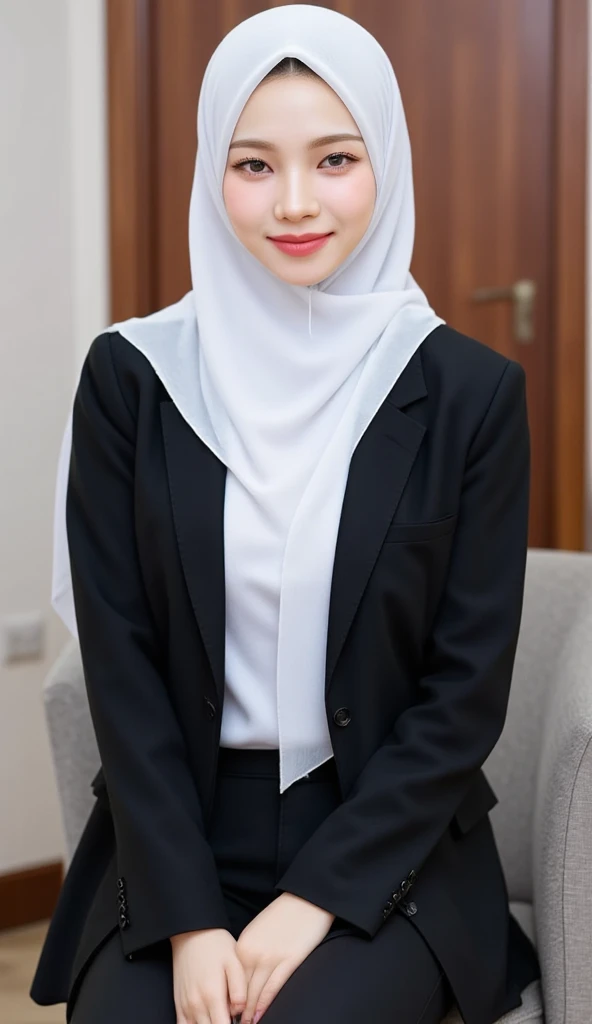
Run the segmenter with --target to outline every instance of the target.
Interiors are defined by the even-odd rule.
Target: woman
[[[103,765],[93,784],[98,798],[64,882],[30,994],[40,1004],[65,1000],[72,1024],[211,1024],[302,1023],[437,1024],[456,1001],[467,1024],[489,1024],[521,1001],[521,990],[539,974],[534,950],[512,917],[488,813],[496,800],[480,768],[503,728],[520,618],[527,541],[529,445],[522,367],[444,325],[409,273],[415,227],[410,150],[400,96],[389,60],[377,41],[354,21],[322,7],[296,5],[273,8],[243,22],[224,38],[207,65],[198,106],[198,152],[190,212],[191,294],[151,317],[116,324],[93,342],[81,372],[59,470],[54,604],[79,640],[92,718]]]

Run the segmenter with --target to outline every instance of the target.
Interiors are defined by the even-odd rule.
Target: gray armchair
[[[504,867],[513,912],[537,946],[542,968],[542,989],[537,981],[523,993],[523,1005],[502,1018],[503,1024],[537,1024],[543,1020],[542,1000],[546,1024],[592,1024],[592,554],[534,550],[528,552],[525,602],[507,722],[501,737],[484,768],[500,800],[491,816]],[[88,709],[78,643],[69,641],[44,682],[44,700],[66,838],[68,860],[72,855],[94,801],[90,783],[101,764]],[[456,1008],[448,1014],[443,1024],[461,1024]]]

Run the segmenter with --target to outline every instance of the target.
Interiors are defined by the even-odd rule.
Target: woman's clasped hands
[[[293,894],[286,892],[277,897],[246,926],[237,940],[226,929],[208,929],[171,936],[173,967],[174,997],[178,1024],[229,1024],[229,1019],[239,1018],[242,1024],[257,1024],[288,978],[327,934],[334,920],[333,914]]]

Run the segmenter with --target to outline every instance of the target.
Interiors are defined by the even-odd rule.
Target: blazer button
[[[335,711],[333,718],[335,723],[339,726],[343,727],[348,725],[351,720],[349,709],[346,707],[342,707]]]
[[[214,719],[216,715],[216,708],[213,702],[207,698],[204,697],[204,701],[206,706],[206,713],[210,719]]]

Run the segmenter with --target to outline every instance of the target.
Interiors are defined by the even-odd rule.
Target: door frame
[[[587,237],[588,51],[588,0],[556,0],[554,195],[553,212],[552,314],[553,360],[552,459],[553,547],[584,551],[586,544],[586,289]]]
[[[585,549],[586,416],[586,287],[588,0],[555,0],[554,123],[553,137],[552,282],[553,393],[551,414],[552,460],[552,547],[579,551]],[[156,216],[157,178],[155,108],[151,71],[155,26],[155,0],[106,0],[107,34],[108,130],[111,320],[116,321],[147,314],[156,308]],[[210,6],[204,4],[204,18],[213,17]]]

